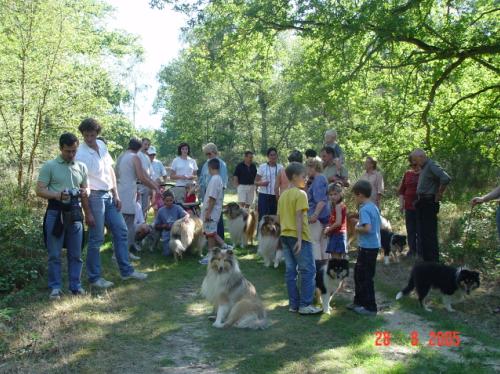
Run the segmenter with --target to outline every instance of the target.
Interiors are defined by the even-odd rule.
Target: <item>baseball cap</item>
[[[154,146],[150,146],[147,152],[149,156],[150,155],[156,155],[156,150]]]

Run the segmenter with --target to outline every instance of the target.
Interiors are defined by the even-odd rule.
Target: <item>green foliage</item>
[[[498,9],[493,0],[444,2],[399,0],[390,2],[379,0],[321,2],[315,1],[228,1],[220,2],[161,0],[150,2],[155,7],[167,3],[192,17],[184,37],[188,44],[178,59],[166,66],[159,75],[161,87],[158,93],[157,106],[166,112],[163,123],[166,139],[187,139],[198,145],[212,140],[229,154],[229,158],[247,148],[262,152],[269,146],[275,145],[285,154],[293,148],[320,148],[323,130],[334,127],[339,131],[339,140],[353,166],[367,153],[378,159],[390,181],[396,183],[406,163],[406,155],[415,147],[423,147],[459,177],[452,187],[457,194],[492,179],[499,164],[500,142],[499,111],[500,85],[498,80],[500,44],[497,19]],[[468,184],[471,169],[478,171]]]
[[[111,11],[110,7],[98,0],[69,1],[61,0],[34,0],[29,2],[18,0],[0,0],[0,89],[0,140],[8,146],[1,150],[5,162],[17,167],[17,185],[25,196],[33,178],[39,159],[45,160],[51,156],[46,153],[47,149],[53,149],[54,141],[62,131],[75,131],[81,119],[90,116],[98,117],[104,124],[117,123],[117,131],[123,128],[125,120],[120,111],[120,104],[129,100],[129,93],[112,79],[108,66],[113,66],[114,62],[132,55],[132,63],[141,61],[142,49],[137,43],[137,37],[121,31],[108,31],[102,27],[102,23]],[[126,135],[128,131],[123,131],[116,139],[122,142],[119,136]]]
[[[0,208],[0,215],[2,219],[0,223],[0,252],[2,259],[0,263],[0,295],[4,296],[21,289],[34,280],[40,279],[46,272],[46,251],[43,244],[42,222],[43,212],[39,210],[33,210],[30,204],[17,204],[18,197],[14,195],[15,188],[13,184],[3,184],[1,193]]]

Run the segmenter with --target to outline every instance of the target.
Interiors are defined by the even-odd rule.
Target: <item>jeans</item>
[[[425,261],[434,262],[439,262],[438,226],[437,215],[439,211],[439,203],[431,199],[422,199],[417,201],[416,205],[417,223],[417,236],[419,239],[421,251],[418,255]]]
[[[83,233],[83,226],[82,222],[75,222],[65,227],[61,236],[57,237],[52,234],[53,227],[57,219],[59,219],[60,212],[56,210],[48,210],[46,218],[46,226],[45,224],[48,253],[48,286],[52,289],[62,289],[61,260],[61,253],[64,246],[67,248],[68,273],[69,283],[69,289],[76,292],[81,286],[81,274],[83,262],[81,256]]]
[[[419,248],[420,244],[417,235],[417,215],[416,210],[410,210],[406,209],[405,212],[405,221],[407,234],[408,238],[409,254],[416,255],[421,253],[421,248]]]
[[[296,237],[281,236],[281,238],[284,254],[286,267],[285,278],[289,299],[289,307],[295,309],[308,306],[313,303],[313,297],[315,289],[315,279],[316,269],[312,246],[310,242],[302,240],[302,248],[298,255],[294,254],[293,249],[297,241]],[[300,275],[300,293],[297,284],[298,272]]]
[[[276,215],[277,213],[277,200],[275,195],[263,193],[259,193],[258,196],[258,215],[259,221],[261,220],[264,215]]]
[[[378,249],[367,249],[359,248],[359,251],[354,271],[355,291],[354,304],[361,306],[370,311],[377,311],[377,305],[375,300],[374,281],[373,281],[376,269],[376,261],[378,253]]]
[[[171,251],[169,246],[170,240],[170,231],[164,231],[162,234],[161,243],[162,241],[162,255],[166,256],[170,256],[171,255]]]
[[[104,225],[106,224],[112,233],[113,246],[121,276],[127,276],[133,273],[134,269],[129,261],[128,250],[128,231],[123,216],[116,208],[112,196],[109,192],[97,191],[92,190],[89,199],[90,209],[95,221],[95,226],[89,228],[88,244],[86,265],[88,278],[90,283],[97,281],[101,276],[100,248],[104,241]]]

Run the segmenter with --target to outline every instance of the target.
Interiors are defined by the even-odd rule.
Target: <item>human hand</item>
[[[299,238],[293,248],[293,251],[295,255],[298,255],[300,252],[302,248],[302,240],[300,239]]]
[[[82,198],[88,198],[89,194],[88,196],[88,189],[86,188],[80,188],[80,194]]]
[[[119,212],[120,210],[121,212],[122,204],[121,200],[117,197],[114,198],[114,203],[116,207],[116,208]]]
[[[88,227],[94,227],[95,225],[95,220],[92,214],[86,214],[85,217],[85,223],[86,223]]]
[[[316,214],[314,214],[310,216],[309,219],[309,223],[313,224],[317,222],[318,220],[318,218]]]
[[[267,187],[270,183],[270,181],[264,180],[260,182],[260,186]]]
[[[471,201],[471,205],[473,206],[477,206],[476,205],[484,203],[484,202],[483,198],[479,197],[474,197]]]
[[[332,227],[328,226],[324,229],[324,232],[323,230],[324,235],[328,235],[329,232],[331,228]]]
[[[205,222],[209,222],[211,220],[210,218],[211,212],[207,211],[206,210],[204,220]]]

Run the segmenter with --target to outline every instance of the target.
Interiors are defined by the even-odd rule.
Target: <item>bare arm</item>
[[[341,226],[342,222],[342,209],[339,203],[335,206],[335,210],[336,218],[334,223],[331,227],[331,229],[333,229]]]
[[[143,184],[152,189],[156,191],[159,189],[156,183],[153,181],[145,174],[139,159],[135,157],[131,160],[133,160],[135,171],[138,178]]]
[[[237,187],[238,187],[239,183],[238,177],[237,176],[233,176],[233,180],[232,181],[234,186]]]
[[[209,197],[205,214],[204,220],[206,221],[210,221],[210,216],[215,204],[216,200],[215,198],[211,197]]]
[[[473,206],[479,204],[490,201],[496,199],[500,198],[500,186],[498,186],[498,187],[492,190],[492,191],[485,195],[481,197],[476,197],[472,200],[472,204]]]
[[[36,187],[36,195],[43,198],[47,199],[62,200],[63,191],[58,192],[54,191],[50,191],[49,192],[48,187],[45,183],[38,181]]]
[[[365,224],[360,226],[358,225],[355,227],[356,231],[360,233],[369,233],[371,230],[371,225],[369,224]]]

